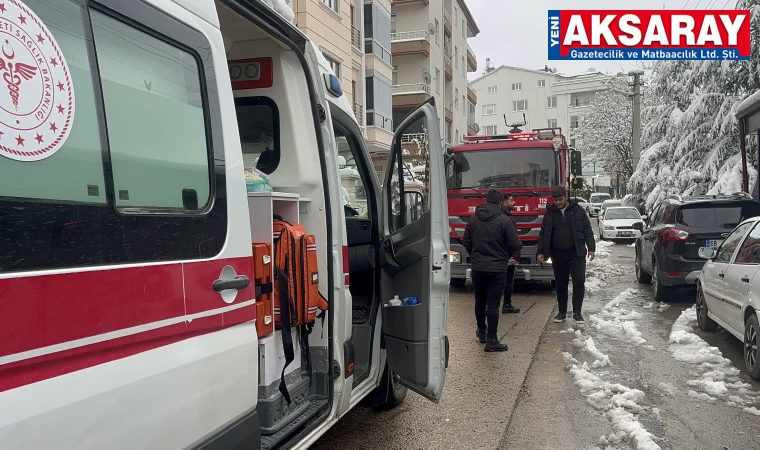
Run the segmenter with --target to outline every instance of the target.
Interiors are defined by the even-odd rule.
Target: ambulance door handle
[[[247,276],[241,275],[229,280],[223,280],[219,279],[213,282],[213,288],[216,292],[220,292],[226,290],[240,290],[245,288],[249,286],[251,282]]]

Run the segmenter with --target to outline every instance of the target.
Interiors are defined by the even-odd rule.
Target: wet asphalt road
[[[609,357],[610,366],[588,369],[603,382],[641,391],[643,398],[626,410],[635,412],[633,425],[617,422],[592,398],[585,396],[563,360],[563,352],[571,353],[579,364],[595,360],[572,342],[577,336],[567,328],[579,329],[571,319],[561,325],[549,321],[557,313],[554,293],[542,285],[518,286],[513,303],[522,309],[521,314],[502,316],[498,333],[511,348],[504,354],[485,354],[474,336],[473,296],[469,288],[463,291],[452,288],[448,330],[451,344],[451,356],[443,399],[436,405],[410,391],[403,405],[393,410],[378,412],[361,408],[352,411],[312,448],[401,449],[621,449],[645,448],[647,442],[625,439],[609,445],[602,437],[615,442],[614,432],[626,427],[636,426],[646,430],[653,444],[662,449],[760,449],[760,418],[720,398],[710,401],[689,396],[704,391],[690,383],[707,371],[696,364],[677,361],[673,356],[669,339],[673,324],[682,312],[693,305],[693,294],[687,291],[662,307],[652,303],[651,287],[636,284],[633,268],[634,249],[625,244],[615,244],[589,266],[589,281],[584,309],[587,322],[581,330],[582,339],[592,338],[600,352]],[[743,382],[746,390],[731,389],[730,393],[740,395],[746,404],[760,409],[760,383],[751,380],[744,371],[741,343],[726,332],[706,333],[696,330],[696,334],[715,347],[741,372],[733,382]],[[602,333],[591,317],[619,307],[638,313],[633,325],[645,342],[637,344],[625,336]],[[634,290],[618,304],[610,306],[610,301],[628,288]]]

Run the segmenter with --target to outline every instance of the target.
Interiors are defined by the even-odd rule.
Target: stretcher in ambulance
[[[385,179],[379,183],[348,100],[315,44],[261,0],[0,0],[0,185],[0,447],[4,450],[123,450],[307,448],[354,406],[397,406],[410,389],[437,403],[442,394],[449,351],[447,335],[449,252],[443,160],[436,111],[432,102],[422,105],[398,126]],[[400,135],[421,123],[430,135],[430,188],[422,201],[408,201]],[[344,205],[338,156],[352,160],[363,191],[364,205],[360,212]],[[249,189],[245,173],[262,174],[269,189]],[[401,306],[387,306],[394,297],[415,299]]]

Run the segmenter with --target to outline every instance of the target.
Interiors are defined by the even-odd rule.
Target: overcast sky
[[[737,1],[730,0],[727,5],[725,0],[653,0],[626,1],[624,5],[606,0],[577,0],[569,1],[547,0],[465,0],[481,32],[477,37],[469,39],[469,43],[476,55],[478,62],[478,71],[469,74],[469,80],[482,76],[485,66],[486,58],[490,58],[493,66],[507,65],[541,70],[545,64],[567,74],[584,72],[591,68],[612,74],[622,71],[626,72],[634,68],[634,63],[627,61],[548,61],[548,9],[664,9],[708,9],[720,9],[725,5],[726,9],[733,9]]]

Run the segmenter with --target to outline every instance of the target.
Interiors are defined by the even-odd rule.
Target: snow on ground
[[[611,363],[609,356],[599,351],[592,337],[585,338],[580,330],[576,330],[575,333],[574,345],[588,354],[594,359],[592,366],[593,368],[604,367],[612,364]]]
[[[634,296],[637,291],[636,289],[629,288],[618,295],[612,300],[606,304],[598,314],[591,315],[589,319],[592,326],[601,333],[614,338],[623,339],[635,345],[645,344],[646,342],[634,321],[642,317],[641,313],[628,309],[623,308]]]
[[[673,325],[670,336],[670,349],[673,356],[676,360],[695,365],[698,371],[696,374],[698,378],[687,381],[689,397],[710,402],[722,400],[731,406],[741,407],[746,413],[760,415],[760,410],[751,405],[760,402],[759,393],[752,390],[750,385],[739,378],[740,371],[725,357],[717,347],[711,346],[694,332],[697,318],[694,306],[683,311]]]

